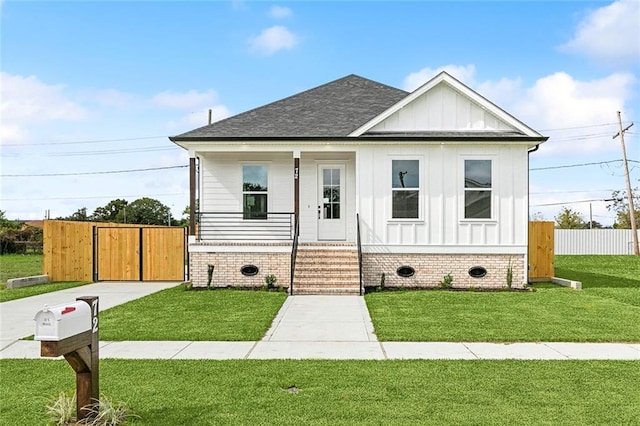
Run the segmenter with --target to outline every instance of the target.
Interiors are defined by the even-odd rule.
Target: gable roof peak
[[[391,116],[440,85],[445,84],[449,89],[454,91],[482,110],[492,115],[499,121],[503,123],[509,128],[529,137],[542,137],[542,135],[513,116],[454,77],[446,71],[442,70],[415,90],[382,113],[352,132],[349,136],[356,137],[361,136],[368,132]]]

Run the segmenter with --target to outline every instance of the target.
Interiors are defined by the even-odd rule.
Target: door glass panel
[[[331,184],[331,169],[324,169],[323,172],[323,185],[326,186]]]
[[[340,219],[340,169],[327,169],[323,169],[323,188],[322,192],[323,196],[323,219]]]
[[[340,204],[333,204],[333,212],[332,210],[333,218],[335,219],[339,219],[340,217]]]
[[[339,185],[340,183],[340,169],[332,169],[332,184],[335,185]]]

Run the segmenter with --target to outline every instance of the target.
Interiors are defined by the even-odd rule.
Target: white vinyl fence
[[[554,250],[556,255],[567,255],[571,254],[582,255],[590,254],[611,255],[622,255],[633,254],[633,244],[632,231],[628,229],[555,229],[554,234]],[[640,237],[640,231],[638,233]]]

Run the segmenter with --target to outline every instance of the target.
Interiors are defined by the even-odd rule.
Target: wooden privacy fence
[[[185,279],[186,247],[186,228],[87,222],[49,220],[44,222],[43,271],[51,281],[87,281],[120,280],[126,281],[151,280],[173,281]]]
[[[554,222],[536,222],[529,222],[528,260],[529,264],[529,281],[535,282],[546,281],[550,281],[554,274]]]

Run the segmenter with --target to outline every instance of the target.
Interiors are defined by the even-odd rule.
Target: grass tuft
[[[46,405],[46,413],[50,420],[55,426],[66,426],[74,423],[76,419],[76,398],[75,393],[71,395],[64,392],[60,392],[50,405]]]

